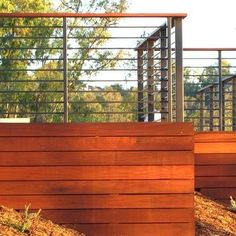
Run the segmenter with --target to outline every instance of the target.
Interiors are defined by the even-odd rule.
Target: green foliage
[[[54,90],[59,91],[63,91],[63,83],[54,81],[63,79],[61,71],[62,65],[61,61],[58,62],[47,60],[54,56],[58,58],[62,58],[62,51],[49,48],[58,48],[62,47],[62,40],[52,39],[52,37],[61,37],[62,29],[53,29],[52,25],[62,26],[62,19],[40,18],[15,18],[11,19],[1,19],[0,24],[1,28],[0,33],[0,48],[6,48],[0,51],[1,66],[0,81],[0,90],[7,92],[5,96],[0,96],[0,113],[10,113],[6,117],[19,117],[31,114],[32,121],[39,122],[61,122],[63,109],[63,92],[52,93],[48,92]],[[75,59],[69,61],[68,65],[69,91],[78,91],[84,88],[85,84],[79,80],[83,77],[89,78],[97,73],[97,70],[101,70],[107,68],[114,68],[117,64],[116,60],[108,60],[108,58],[123,58],[123,51],[113,52],[108,50],[104,51],[93,49],[107,43],[111,35],[107,27],[118,24],[119,19],[91,18],[74,18],[68,19],[68,25],[73,26],[85,26],[92,25],[100,27],[82,28],[70,28],[68,34],[72,37],[76,37],[73,41],[73,47],[81,48],[69,56]],[[115,107],[108,105],[108,99],[112,99],[106,94],[104,98],[94,93],[78,93],[74,92],[70,94],[70,102],[71,121],[104,121],[108,119],[105,113]],[[65,12],[122,12],[126,10],[128,6],[126,0],[101,0],[97,1],[91,0],[62,0],[60,5],[57,10]],[[0,0],[0,5],[3,12],[50,12],[54,10],[55,6],[53,0]],[[121,92],[117,92],[117,96],[111,98],[120,101],[128,100],[128,95],[122,97]],[[116,105],[117,109],[125,110],[122,103]],[[90,116],[95,112],[100,112],[100,115],[96,115]],[[94,103],[82,103],[85,101],[94,101]],[[90,58],[95,58],[98,60],[91,62]],[[39,69],[31,72],[28,71],[33,68]],[[55,113],[52,116],[46,113]],[[12,92],[14,91],[27,91],[25,92]],[[114,120],[120,120],[116,116]],[[39,59],[34,61],[30,58]],[[46,91],[44,92],[35,92],[33,91]],[[39,28],[36,26],[43,26]]]
[[[25,208],[22,219],[20,220],[8,219],[2,219],[1,218],[0,223],[9,227],[11,227],[22,233],[28,232],[30,228],[32,225],[34,219],[40,216],[41,209],[37,211],[39,212],[33,213],[29,213],[30,203],[27,207],[26,205]]]

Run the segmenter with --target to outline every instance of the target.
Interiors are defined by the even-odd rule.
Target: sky
[[[236,47],[236,22],[235,18],[236,0],[143,0],[129,0],[130,4],[129,12],[161,13],[187,13],[188,15],[183,22],[183,43],[184,47]]]

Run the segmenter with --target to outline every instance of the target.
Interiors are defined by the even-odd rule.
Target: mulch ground
[[[225,206],[221,204],[215,202],[210,199],[205,197],[198,193],[195,193],[195,209],[196,231],[196,236],[236,236],[236,213],[232,212]],[[23,233],[19,232],[19,227],[22,226],[22,222],[24,222],[25,217],[23,213],[20,213],[12,209],[9,209],[4,207],[0,207],[0,236],[85,236],[78,232],[53,223],[51,221],[43,219],[39,216],[38,217],[34,217],[30,220],[31,226]]]
[[[236,234],[236,213],[230,211],[227,206],[217,203],[206,197],[198,193],[195,193],[195,207],[196,229],[196,236],[235,236]]]

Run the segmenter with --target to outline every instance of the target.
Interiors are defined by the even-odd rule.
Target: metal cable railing
[[[181,95],[182,87],[182,32],[181,23],[186,14],[113,14],[102,13],[98,14],[48,13],[0,13],[0,118],[30,117],[31,122],[99,122],[128,121],[152,121],[157,120],[159,115],[162,121],[172,120],[172,110],[168,104],[172,104],[172,97],[168,96],[168,89],[171,89],[172,71],[177,75],[179,88],[175,92]],[[176,102],[179,112],[176,120],[183,121],[183,104]],[[171,46],[175,42],[176,59],[171,56]],[[172,65],[175,61],[176,65]]]
[[[224,130],[228,131],[235,130],[235,106],[236,98],[235,100],[236,91],[234,87],[234,78],[236,74],[236,48],[189,48],[184,50],[184,68],[185,90],[185,121],[190,121],[194,122],[195,128],[196,130],[205,131],[217,131]]]

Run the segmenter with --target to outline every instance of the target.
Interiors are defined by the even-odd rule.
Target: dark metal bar
[[[200,131],[204,131],[205,122],[204,119],[204,107],[205,95],[202,91],[199,95],[200,105],[200,123],[199,121],[200,125]]]
[[[214,118],[214,102],[213,100],[214,96],[213,92],[214,94],[214,89],[215,88],[211,87],[209,89],[210,94],[209,92],[209,99],[210,97],[209,102],[209,127],[210,131],[213,131],[214,120],[213,116]]]
[[[170,16],[167,20],[167,24],[168,30],[167,34],[168,36],[168,51],[167,55],[168,59],[168,70],[167,74],[168,80],[168,121],[171,122],[172,122],[173,118],[173,113],[172,109],[173,105],[172,106],[173,101],[172,90],[172,57],[171,53],[172,55],[171,43],[172,45],[171,38],[172,20],[172,19]]]
[[[219,129],[221,124],[222,131],[225,131],[225,122],[226,110],[227,110],[225,106],[225,91],[226,87],[225,89],[226,85],[225,82],[222,81],[221,84],[222,82],[222,102],[221,109],[222,113],[218,115],[220,116],[218,117],[221,117],[221,122],[219,122]]]
[[[168,120],[168,115],[167,110],[168,112],[168,107],[167,103],[163,103],[164,100],[165,102],[168,98],[168,84],[167,80],[164,80],[164,78],[167,78],[167,70],[164,70],[164,68],[167,68],[167,61],[165,60],[161,60],[161,99],[161,121],[163,122],[167,122]],[[167,44],[166,35],[167,37],[167,29],[168,28],[164,27],[160,30],[161,42],[160,46],[161,48],[161,58],[163,58],[167,57],[167,50],[162,48],[166,48]]]
[[[144,105],[143,98],[144,96],[143,92],[144,88],[143,83],[143,59],[142,54],[143,56],[143,50],[138,49],[137,52],[138,61],[137,59],[138,67],[138,72],[137,76],[138,80],[138,112],[139,112],[138,116],[138,120],[139,122],[143,122],[145,118],[143,113],[144,111]]]
[[[154,42],[150,40],[150,41],[147,42],[148,60],[148,76],[147,74],[148,80],[148,121],[154,121],[154,85],[153,86],[154,80],[154,75],[153,77],[154,71],[154,66],[153,68],[154,62],[154,52],[153,48]]]
[[[176,121],[179,122],[184,122],[184,92],[183,73],[183,55],[182,36],[182,19],[180,18],[175,18],[175,51],[176,75],[176,101],[177,99],[176,106]]]
[[[231,80],[233,80],[232,83],[233,81],[232,86],[232,130],[235,131],[236,131],[236,77],[235,77]]]
[[[67,74],[68,70],[67,65],[67,19],[65,16],[63,19],[63,71],[64,89],[64,123],[68,123],[68,95],[69,97],[68,90],[68,81]]]
[[[222,52],[220,49],[218,52],[218,70],[219,76],[218,81],[219,97],[219,129],[221,132],[223,128],[222,125],[222,118],[223,113],[222,109],[223,103],[223,93],[222,89],[223,91],[222,85],[223,87],[222,78]]]

